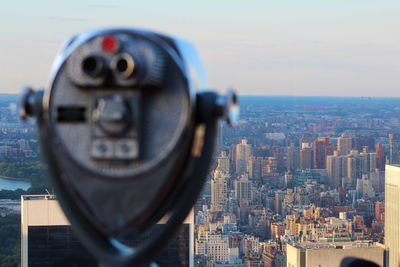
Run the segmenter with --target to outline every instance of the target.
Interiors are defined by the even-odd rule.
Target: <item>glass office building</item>
[[[21,203],[21,266],[99,266],[94,257],[82,245],[72,231],[68,221],[65,217],[54,196],[46,195],[34,196],[22,196]],[[159,254],[155,261],[160,266],[185,266],[189,267],[193,266],[193,214],[191,213],[186,220],[179,232]],[[143,236],[139,239],[133,239],[128,236],[124,237],[124,243],[131,245],[136,245],[146,240],[151,233],[146,236]]]

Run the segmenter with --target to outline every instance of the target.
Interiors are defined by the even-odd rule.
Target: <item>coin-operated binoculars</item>
[[[68,40],[54,63],[48,87],[43,91],[34,91],[28,88],[22,95],[20,113],[22,118],[35,117],[37,122],[41,151],[51,184],[63,209],[75,232],[84,244],[104,265],[125,266],[136,266],[150,262],[152,256],[177,230],[190,211],[201,190],[207,173],[213,150],[218,118],[224,116],[229,123],[234,123],[238,116],[238,107],[235,94],[231,91],[225,96],[209,91],[199,91],[207,88],[205,77],[199,58],[193,46],[181,40],[150,32],[128,29],[107,29],[80,34]],[[116,237],[129,231],[137,236],[147,231],[162,218],[166,221],[165,225],[138,247],[128,247],[117,241]]]

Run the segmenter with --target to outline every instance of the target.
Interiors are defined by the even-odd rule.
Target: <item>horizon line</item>
[[[365,99],[372,98],[400,98],[400,96],[355,96],[333,95],[284,95],[264,94],[237,94],[238,97],[279,97],[298,98],[296,97],[305,98],[307,97],[312,98],[318,98],[322,97],[331,98],[367,98]],[[0,92],[0,96],[8,95],[9,96],[17,96],[21,94],[19,93],[12,93]]]
[[[337,97],[342,98],[400,98],[400,96],[352,96],[336,95],[338,96],[332,95],[327,96],[323,95],[266,95],[256,94],[252,95],[246,94],[247,95],[242,94],[238,94],[238,97],[312,97],[316,97],[339,98]]]

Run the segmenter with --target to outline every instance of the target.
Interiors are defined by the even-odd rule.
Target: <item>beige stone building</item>
[[[242,138],[241,143],[242,144],[237,144],[236,147],[236,172],[239,176],[247,172],[247,163],[248,159],[252,156],[252,148],[251,144],[247,144],[247,140]]]
[[[218,168],[223,172],[227,174],[231,173],[230,172],[230,168],[229,157],[227,156],[225,151],[222,151],[220,157],[218,157]]]
[[[383,267],[385,251],[383,244],[375,243],[368,241],[355,241],[353,242],[336,242],[324,243],[320,242],[316,243],[312,242],[306,242],[293,245],[287,245],[287,267],[335,267],[339,266],[342,260],[347,257],[355,257],[371,261]]]
[[[348,155],[352,149],[352,138],[351,138],[345,133],[343,133],[341,137],[338,138],[338,151],[339,155]]]
[[[227,174],[222,171],[218,168],[214,171],[214,176],[211,180],[211,209],[214,211],[222,211],[226,203],[228,196],[227,197],[228,191],[228,186],[227,188],[228,178],[229,178]]]
[[[400,216],[400,165],[386,165],[385,182],[385,224],[384,228],[385,234],[385,244],[389,250],[389,266],[398,266],[400,262],[399,252],[400,248],[400,228],[399,224]]]

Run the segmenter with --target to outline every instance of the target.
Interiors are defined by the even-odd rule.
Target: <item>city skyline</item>
[[[389,250],[397,250],[393,244],[385,241],[386,216],[398,216],[389,208],[385,209],[385,174],[384,163],[398,164],[400,149],[397,142],[400,131],[397,101],[390,103],[375,99],[344,102],[326,99],[317,106],[313,106],[313,101],[303,102],[292,105],[288,100],[269,105],[268,98],[258,99],[250,97],[243,102],[243,119],[238,128],[222,127],[217,151],[210,175],[210,182],[204,187],[202,196],[195,205],[196,239],[195,261],[198,266],[320,266],[338,266],[345,257],[356,257],[374,262],[381,266],[386,266],[384,260]]]
[[[297,3],[293,1],[265,2],[257,1],[247,4],[237,1],[227,1],[192,3],[180,1],[169,1],[166,7],[161,1],[141,2],[117,1],[111,4],[104,1],[91,2],[71,1],[67,3],[55,3],[50,1],[32,2],[4,2],[0,11],[0,24],[9,26],[0,28],[0,93],[19,93],[24,85],[31,85],[38,88],[46,85],[52,62],[63,41],[70,36],[89,29],[120,26],[149,29],[183,38],[195,44],[202,58],[209,80],[209,86],[223,92],[231,85],[242,95],[335,96],[377,96],[400,97],[399,86],[400,57],[398,29],[400,25],[400,19],[397,15],[400,8],[400,4],[393,0],[381,2],[371,1],[346,1],[324,2],[310,0]]]
[[[373,261],[382,266],[388,251],[396,249],[392,242],[386,241],[391,230],[390,221],[398,222],[396,210],[387,207],[391,202],[384,202],[390,192],[387,181],[398,179],[387,170],[385,174],[385,163],[400,164],[400,101],[396,99],[348,99],[319,97],[315,99],[299,98],[294,101],[289,97],[244,97],[241,105],[242,117],[236,128],[222,124],[208,178],[201,195],[194,207],[193,213],[195,221],[192,248],[194,252],[194,267],[240,267],[251,266],[264,267],[305,266],[314,262],[325,263],[328,256],[332,257],[332,266],[336,266],[344,257],[353,256]],[[34,124],[22,124],[10,103],[16,98],[3,95],[0,99],[1,129],[0,156],[3,160],[0,165],[1,174],[8,177],[30,177],[32,188],[24,191],[0,191],[2,198],[20,199],[20,194],[44,194],[46,179],[41,167]],[[17,202],[8,200],[1,211],[12,219],[13,214],[23,211],[14,209]],[[14,262],[19,262],[18,252],[13,252]],[[303,260],[296,262],[297,256]]]

